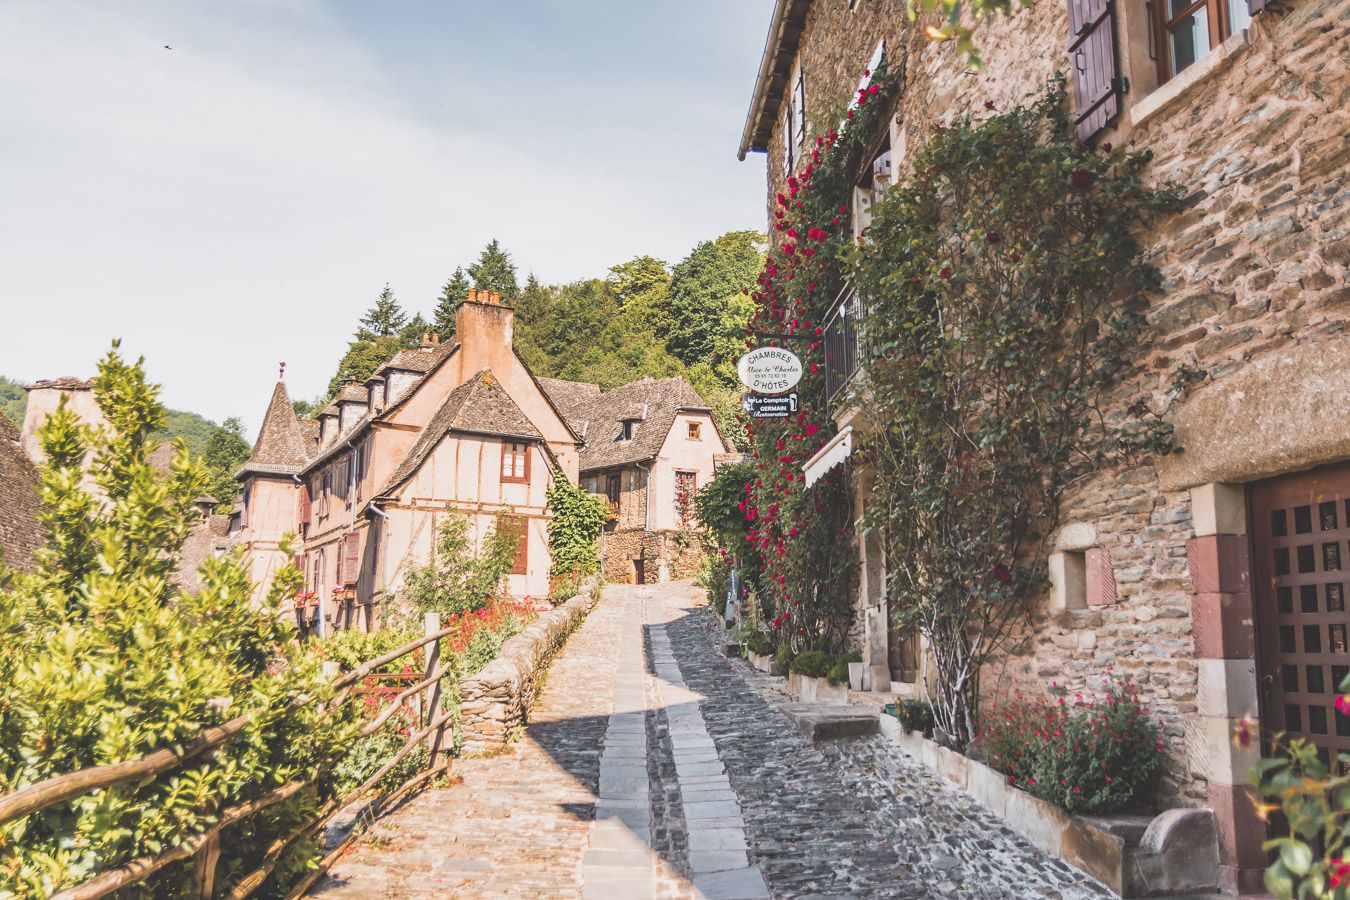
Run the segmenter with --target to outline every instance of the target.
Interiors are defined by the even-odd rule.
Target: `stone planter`
[[[770,673],[772,665],[772,657],[747,651],[746,656],[747,660],[755,670],[764,673]]]
[[[847,705],[849,701],[849,686],[831,682],[826,678],[817,678],[816,683],[816,702],[824,704],[841,705]]]
[[[1155,816],[1078,817],[1009,784],[1006,776],[979,761],[967,758],[915,732],[905,732],[897,718],[884,713],[880,718],[880,732],[929,769],[973,797],[1026,840],[1098,880],[1120,897],[1167,896],[1217,890],[1219,857],[1214,811],[1202,808],[1172,809]]]
[[[861,662],[848,662],[849,680],[849,685],[850,689],[856,692],[863,692],[863,683],[866,671],[866,664]]]
[[[805,701],[802,695],[803,687],[803,677],[790,671],[787,675],[787,687],[789,693]]]

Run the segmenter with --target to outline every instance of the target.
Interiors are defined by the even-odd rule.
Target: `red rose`
[[[1071,183],[1074,188],[1080,190],[1089,188],[1095,180],[1095,176],[1086,170],[1082,169],[1076,169],[1071,176]]]
[[[992,100],[986,100],[983,105],[986,110],[991,110],[994,108],[994,104]]]
[[[993,576],[999,581],[1003,583],[1008,583],[1011,579],[1011,573],[1007,566],[999,562],[993,567],[992,572]]]
[[[939,276],[944,279],[949,279],[951,276],[951,271],[949,267],[943,266],[939,272]]]

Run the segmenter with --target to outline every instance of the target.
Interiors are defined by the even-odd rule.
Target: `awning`
[[[804,465],[805,484],[808,488],[821,478],[830,470],[844,461],[851,454],[853,426],[846,426]]]

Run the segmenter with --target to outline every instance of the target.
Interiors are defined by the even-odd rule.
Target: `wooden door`
[[[1333,707],[1339,685],[1350,671],[1350,647],[1347,643],[1350,616],[1346,609],[1350,531],[1350,465],[1343,464],[1254,484],[1250,492],[1253,589],[1256,608],[1263,729],[1305,738],[1317,745],[1324,761],[1341,752],[1350,752],[1350,720]]]

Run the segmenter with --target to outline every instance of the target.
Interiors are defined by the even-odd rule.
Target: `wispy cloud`
[[[743,69],[731,76],[698,72],[700,47],[690,47],[687,72],[668,72],[668,88],[653,88],[658,72],[615,82],[612,70],[588,73],[584,58],[559,71],[567,46],[553,47],[535,71],[528,49],[566,41],[567,35],[517,34],[516,57],[482,49],[496,23],[423,10],[373,35],[348,10],[315,3],[119,4],[14,0],[0,8],[0,373],[26,378],[88,373],[113,335],[148,360],[170,403],[218,418],[239,413],[256,422],[279,359],[287,359],[294,394],[320,391],[358,315],[387,280],[410,307],[426,309],[447,273],[495,236],[545,279],[581,278],[640,251],[676,258],[698,239],[760,220],[762,168],[734,163],[732,153],[759,35],[749,34]],[[417,27],[448,29],[444,45],[427,46]]]

